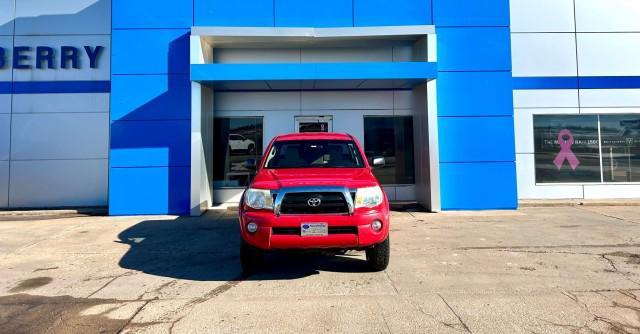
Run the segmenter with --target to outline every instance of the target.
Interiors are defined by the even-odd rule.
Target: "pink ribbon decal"
[[[558,140],[560,147],[560,151],[557,155],[553,162],[556,166],[559,171],[563,165],[566,159],[574,172],[580,163],[580,162],[573,152],[571,148],[574,143],[574,139],[571,131],[567,129],[564,129],[559,132],[558,136]],[[565,141],[565,137],[567,138]]]

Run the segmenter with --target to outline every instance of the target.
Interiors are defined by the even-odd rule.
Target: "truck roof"
[[[305,140],[354,140],[349,134],[343,133],[319,132],[314,133],[295,133],[280,135],[275,138],[275,141],[282,141]]]

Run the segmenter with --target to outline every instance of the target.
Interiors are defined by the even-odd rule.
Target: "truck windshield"
[[[363,161],[358,149],[353,141],[329,140],[301,140],[299,141],[283,141],[275,142],[268,154],[265,164],[265,168],[363,168]]]

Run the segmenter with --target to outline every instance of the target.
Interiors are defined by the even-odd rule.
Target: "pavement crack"
[[[604,213],[596,210],[593,210],[582,207],[578,208],[589,212],[597,214],[602,216],[620,221],[627,222],[633,224],[640,224],[640,222],[634,221],[635,220],[630,220],[625,218],[613,215]]]
[[[551,249],[574,248],[621,248],[640,247],[640,243],[624,243],[620,244],[578,244],[556,245],[525,246],[476,246],[464,247],[452,248],[455,250],[504,250],[502,251],[529,249]]]
[[[607,257],[608,254],[600,254],[601,257],[610,265],[612,272],[616,272],[617,273],[619,272],[618,269],[615,264],[614,261]]]
[[[392,333],[386,317],[384,314],[384,310],[380,304],[379,301],[376,300],[376,304],[377,304],[379,311],[380,309],[380,314],[384,324],[387,331],[387,333]]]
[[[138,298],[139,299],[143,299],[145,295],[154,294],[160,294],[162,290],[163,290],[174,285],[179,281],[175,279],[174,279],[167,282],[166,282],[155,288],[150,291],[143,292]],[[153,296],[149,296],[152,297],[153,299]]]
[[[187,315],[188,311],[192,309],[199,304],[203,303],[216,297],[228,291],[236,286],[247,277],[243,275],[239,275],[233,279],[228,281],[217,287],[213,289],[201,297],[190,300],[184,305],[178,308],[173,314],[180,314],[174,320],[170,320],[171,324],[169,332],[172,333],[174,326],[179,322]]]
[[[55,266],[57,267],[50,267],[42,268],[38,268],[32,271],[34,272],[45,271],[59,269],[59,267]]]
[[[96,294],[101,291],[117,279],[122,277],[129,276],[135,273],[134,271],[128,271],[122,274],[118,275],[117,275],[113,277],[99,288],[95,291],[87,296],[86,298],[90,298]]]
[[[151,302],[151,300],[147,300],[140,306],[128,320],[122,328],[117,332],[118,334],[123,333],[124,330],[130,325],[133,320],[142,310],[145,307]]]
[[[460,323],[465,331],[468,333],[472,333],[468,326],[467,325],[463,320],[460,315],[456,312],[444,298],[441,294],[437,294],[438,296],[452,313],[453,313]]]
[[[384,272],[387,279],[394,290],[396,295],[399,295],[399,291],[397,287],[393,281],[390,277],[387,271],[385,270]]]

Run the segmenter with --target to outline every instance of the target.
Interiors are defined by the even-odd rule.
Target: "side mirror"
[[[257,160],[252,158],[250,159],[245,160],[244,167],[251,170],[255,170],[257,167]]]
[[[372,166],[375,168],[384,167],[385,165],[385,158],[383,157],[374,157],[373,159]]]

